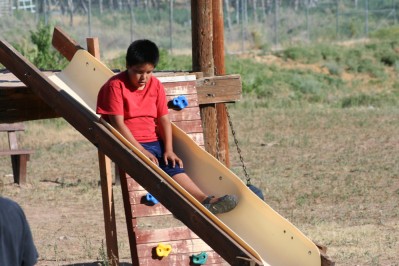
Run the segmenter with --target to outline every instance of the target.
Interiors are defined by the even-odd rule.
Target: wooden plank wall
[[[138,263],[140,265],[192,265],[190,256],[204,252],[208,254],[207,265],[228,265],[221,256],[216,253],[209,246],[187,227],[177,222],[171,227],[164,225],[165,221],[169,221],[174,219],[169,211],[159,203],[153,205],[149,204],[145,199],[147,191],[131,178],[126,175],[131,205],[131,212],[132,222],[127,224],[133,226],[133,236],[136,243],[135,247],[131,245],[131,248],[136,248]],[[161,258],[156,255],[155,249],[159,243],[171,245],[172,249],[171,253],[166,257]],[[163,221],[158,229],[156,224],[160,217]],[[148,224],[155,227],[150,229],[144,226]],[[147,219],[154,219],[149,223]]]
[[[132,254],[137,254],[137,259],[136,263],[140,265],[192,265],[190,256],[204,252],[208,254],[207,265],[227,265],[223,258],[219,255],[193,232],[183,224],[177,221],[167,209],[159,203],[152,205],[147,202],[145,198],[148,192],[133,179],[128,176],[120,176],[126,180],[129,196],[130,209],[125,209],[126,217],[131,217],[131,222],[128,221],[128,226],[133,226],[129,236],[136,245],[131,245]],[[163,83],[169,103],[175,97],[183,95],[187,98],[189,104],[186,108],[179,110],[170,106],[169,110],[171,121],[184,131],[201,146],[204,147],[204,142],[202,124],[199,107],[195,79],[191,78],[187,81],[182,81],[181,77],[167,78],[158,77]],[[171,245],[172,249],[171,253],[167,257],[159,258],[156,254],[156,248],[159,243],[167,244]],[[154,225],[160,219],[164,222],[159,228],[153,228]],[[144,226],[146,224],[151,224],[151,228]],[[172,221],[171,225],[166,222],[164,221]]]
[[[184,76],[191,80],[182,81],[182,77],[177,76],[173,78],[169,77],[158,77],[164,85],[167,97],[169,104],[169,112],[170,120],[177,126],[184,131],[199,145],[203,147],[204,143],[203,131],[196,86],[195,75]],[[177,96],[185,96],[188,101],[188,106],[181,110],[174,108],[170,105],[170,101]]]

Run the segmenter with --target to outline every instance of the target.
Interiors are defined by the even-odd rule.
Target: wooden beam
[[[197,86],[198,102],[200,105],[216,103],[221,103],[236,102],[242,99],[242,84],[240,75],[227,75],[225,76],[218,76],[201,78],[197,80],[196,85]]]
[[[54,29],[53,34],[52,43],[53,47],[57,49],[68,61],[72,60],[72,58],[76,51],[80,49],[83,49],[78,43],[67,35],[61,28],[56,26]]]
[[[56,86],[32,64],[22,57],[17,51],[4,41],[0,41],[0,57],[1,63],[11,71],[23,82],[27,85],[52,108],[65,118],[69,123],[91,142],[114,161],[131,176],[141,173],[135,176],[136,181],[144,187],[179,219],[208,244],[229,263],[232,265],[249,265],[249,261],[245,264],[241,257],[245,257],[255,259],[237,243],[224,232],[214,225],[210,219],[201,213],[188,201],[183,197],[168,183],[163,181],[163,178],[124,145],[103,125],[99,122],[97,117],[69,95],[61,90],[58,90]]]
[[[0,86],[0,123],[7,123],[43,119],[54,118],[61,117],[52,109],[39,97],[33,92],[31,88],[27,87],[21,82],[19,86]],[[207,104],[235,102],[241,100],[242,87],[240,75],[226,75],[224,76],[217,76],[197,79],[196,83],[198,99],[198,104],[202,105]],[[181,94],[181,91],[176,91],[176,95]],[[169,84],[165,84],[165,87],[170,86]]]
[[[55,118],[60,116],[52,109],[30,89],[24,86],[19,86],[17,87],[0,87],[0,123],[6,123],[19,122],[31,120]]]

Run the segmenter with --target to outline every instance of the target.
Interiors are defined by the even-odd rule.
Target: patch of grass
[[[346,85],[344,81],[338,77],[320,73],[316,73],[308,70],[294,69],[287,69],[273,65],[268,66],[248,59],[229,58],[226,70],[230,73],[237,73],[241,75],[243,82],[243,93],[254,95],[259,99],[263,99],[268,106],[280,106],[282,108],[299,104],[322,103],[331,103],[331,95],[346,89]]]
[[[391,26],[393,27],[388,27],[382,28],[378,30],[371,33],[370,32],[370,37],[375,39],[376,40],[395,40],[399,39],[399,26]]]
[[[343,70],[342,66],[341,66],[336,62],[327,62],[323,65],[328,69],[329,73],[329,74],[337,76],[341,76],[344,70]]]
[[[380,94],[368,95],[370,94],[359,93],[359,94],[351,96],[344,97],[341,101],[341,107],[345,108],[354,107],[371,107],[369,108],[378,107],[391,106],[395,106],[399,103],[396,97],[392,97],[392,95],[388,94]]]
[[[305,46],[297,46],[293,47],[290,47],[286,49],[281,52],[275,54],[285,59],[289,59],[300,62],[305,63],[312,63],[317,62],[321,60],[321,54],[315,49],[309,49],[309,47]]]

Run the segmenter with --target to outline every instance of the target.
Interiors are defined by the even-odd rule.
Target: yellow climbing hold
[[[167,244],[159,243],[156,248],[156,252],[157,256],[161,257],[165,257],[169,255],[169,254],[172,250],[172,248],[170,244]]]

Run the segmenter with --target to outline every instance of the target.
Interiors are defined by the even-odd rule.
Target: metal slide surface
[[[104,121],[102,121],[123,143],[129,147],[168,182],[178,190],[180,194],[192,203],[214,223],[217,227],[225,232],[263,265],[303,266],[321,265],[321,259],[319,250],[313,242],[287,220],[275,211],[246,187],[242,180],[212,156],[205,151],[180,129],[173,125],[173,135],[174,147],[176,154],[183,159],[185,168],[188,174],[203,191],[210,195],[221,196],[227,194],[236,194],[239,198],[239,204],[233,211],[215,216],[206,209],[172,179],[123,138],[120,134]],[[97,95],[100,88],[114,73],[85,50],[79,50],[66,68],[61,72],[48,77],[61,89],[66,92],[95,114]]]

